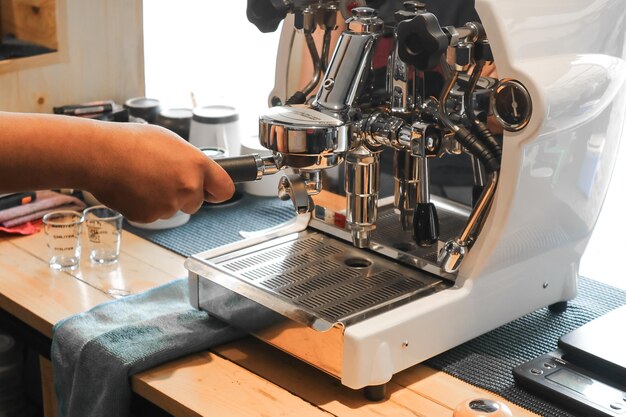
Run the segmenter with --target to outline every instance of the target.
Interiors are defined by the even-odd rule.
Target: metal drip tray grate
[[[448,283],[433,275],[397,264],[385,258],[353,247],[341,241],[320,233],[307,231],[290,240],[283,239],[228,254],[206,261],[233,277],[271,294],[312,315],[333,323],[340,322],[346,324],[361,320],[398,305],[448,287]]]

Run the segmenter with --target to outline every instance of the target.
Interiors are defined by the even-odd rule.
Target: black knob
[[[398,23],[397,30],[397,39],[399,56],[401,60],[408,64],[412,64],[417,68],[422,71],[434,68],[439,62],[440,57],[446,50],[448,46],[448,38],[441,28],[437,19],[432,13],[423,12],[418,14],[412,18]]]
[[[262,33],[275,32],[280,23],[286,16],[288,8],[282,0],[247,0],[247,10],[246,12],[248,20],[255,25]]]
[[[488,40],[484,40],[476,43],[474,52],[476,61],[490,61],[490,62],[494,60],[493,54]]]
[[[418,203],[415,207],[413,224],[414,228],[414,239],[417,245],[421,247],[427,247],[437,242],[439,235],[439,224],[437,212],[435,205],[432,203]]]

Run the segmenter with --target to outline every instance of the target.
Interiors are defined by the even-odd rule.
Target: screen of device
[[[621,399],[622,395],[621,391],[603,383],[592,379],[572,370],[562,368],[545,376],[546,379],[581,394],[593,402],[600,405],[604,404],[608,404]]]

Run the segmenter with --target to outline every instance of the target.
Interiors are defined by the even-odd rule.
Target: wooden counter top
[[[135,392],[172,414],[178,416],[394,416],[450,417],[454,408],[464,400],[478,397],[500,399],[492,394],[425,366],[418,365],[396,375],[388,385],[388,400],[376,403],[367,402],[361,392],[345,388],[335,379],[253,338],[245,338],[205,352],[195,354],[139,374],[132,378],[132,385]],[[23,321],[46,336],[51,337],[53,325],[60,320],[111,299],[108,290],[127,290],[136,293],[187,275],[182,263],[185,258],[127,232],[123,232],[120,261],[112,266],[91,265],[88,260],[83,260],[78,271],[60,272],[48,268],[44,233],[23,237],[0,237],[0,308]],[[515,417],[528,417],[536,415],[509,403]],[[49,407],[45,416],[54,415]]]

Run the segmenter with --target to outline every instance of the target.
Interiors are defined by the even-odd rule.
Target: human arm
[[[223,201],[231,197],[234,191],[232,180],[221,168],[196,148],[166,129],[151,125],[103,122],[73,117],[40,114],[0,112],[0,193],[53,188],[72,188],[90,191],[102,203],[121,212],[131,220],[148,222],[172,216],[178,209],[191,214],[198,210],[204,200],[215,202]]]

